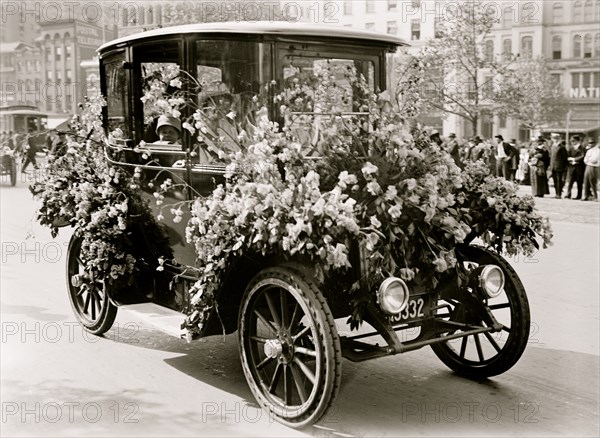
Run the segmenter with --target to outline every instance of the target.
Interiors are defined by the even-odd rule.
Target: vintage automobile
[[[297,429],[319,421],[335,401],[341,382],[342,359],[361,361],[403,353],[430,346],[443,363],[456,372],[474,378],[485,378],[506,372],[520,359],[529,337],[530,315],[525,289],[511,265],[497,253],[485,247],[465,244],[457,248],[459,260],[469,277],[468,282],[443,284],[432,290],[420,290],[398,277],[390,276],[377,285],[377,304],[369,307],[360,330],[339,332],[338,323],[347,319],[352,309],[335,293],[325,293],[310,264],[270,256],[247,258],[237,264],[233,275],[228,276],[215,298],[217,304],[202,331],[201,336],[238,332],[240,357],[245,377],[258,403],[279,421]],[[164,143],[156,140],[157,111],[147,102],[154,73],[175,68],[192,75],[201,88],[186,90],[199,107],[206,98],[217,99],[242,113],[248,96],[266,101],[270,120],[282,118],[272,99],[294,72],[310,73],[325,63],[355,67],[373,90],[385,88],[390,73],[389,63],[398,48],[407,44],[393,36],[344,28],[284,23],[212,23],[180,26],[133,34],[99,47],[102,94],[107,98],[103,116],[106,157],[115,167],[141,172],[141,180],[162,184],[167,178],[187,188],[165,194],[164,205],[173,204],[211,193],[223,179],[227,166],[195,152],[197,140],[183,129],[181,142]],[[197,257],[194,246],[186,241],[185,228],[191,212],[184,209],[182,221],[162,221],[160,229],[168,244],[161,246],[150,228],[138,229],[136,240],[141,252],[161,261],[161,269],[117,290],[105,289],[100,281],[90,288],[81,257],[81,239],[76,233],[69,245],[67,271],[70,298],[76,317],[87,331],[99,335],[112,328],[118,307],[126,308],[165,331],[182,338],[181,324],[190,302],[189,290],[198,279]],[[353,247],[350,275],[359,278],[367,261],[361,257],[360,247]],[[153,190],[142,183],[140,191],[153,202]],[[151,201],[154,216],[159,215],[162,207]],[[140,159],[140,151],[147,151],[151,159]]]

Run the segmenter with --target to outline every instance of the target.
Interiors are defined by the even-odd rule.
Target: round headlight
[[[489,298],[494,298],[500,295],[504,287],[505,280],[503,271],[498,266],[494,265],[486,265],[482,270],[479,277],[479,283],[482,289]]]
[[[400,313],[407,306],[409,295],[409,290],[405,282],[399,278],[395,277],[390,277],[383,281],[378,290],[378,300],[380,306],[384,312],[391,315]]]

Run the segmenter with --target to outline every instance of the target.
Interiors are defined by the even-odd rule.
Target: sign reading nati
[[[596,98],[600,97],[600,87],[589,87],[587,88],[571,88],[570,93],[570,98]]]

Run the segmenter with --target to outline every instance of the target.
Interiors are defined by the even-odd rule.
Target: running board
[[[179,339],[184,338],[186,333],[185,329],[181,329],[181,325],[184,321],[185,315],[182,313],[154,303],[141,303],[139,304],[121,305],[118,309],[126,310],[138,319],[165,333],[175,337]]]

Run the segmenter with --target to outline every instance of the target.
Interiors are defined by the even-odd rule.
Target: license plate
[[[390,322],[393,324],[402,324],[427,318],[430,316],[431,310],[430,295],[417,295],[409,298],[408,304],[403,311],[396,315],[390,316]]]

